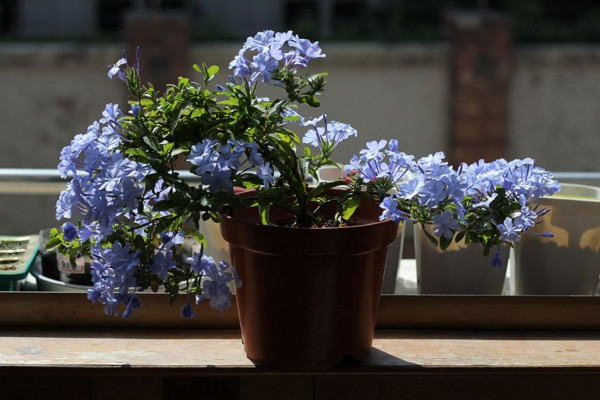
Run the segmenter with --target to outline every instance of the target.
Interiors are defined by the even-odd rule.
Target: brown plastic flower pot
[[[390,221],[378,221],[380,210],[374,205],[362,204],[355,213],[357,225],[335,228],[290,228],[259,225],[256,208],[236,210],[233,216],[223,217],[220,225],[223,237],[229,243],[232,262],[236,267],[243,284],[236,294],[243,342],[248,358],[257,364],[282,369],[326,369],[350,360],[359,360],[367,354],[371,348],[378,310],[387,249],[398,233],[398,225]]]

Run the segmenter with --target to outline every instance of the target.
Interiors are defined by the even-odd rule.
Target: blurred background
[[[329,72],[328,87],[320,109],[311,109],[307,117],[325,113],[331,118],[357,127],[359,138],[341,144],[336,159],[343,164],[369,140],[397,137],[404,152],[422,156],[442,149],[453,163],[499,158],[535,158],[541,166],[554,171],[600,171],[600,2],[589,0],[566,1],[550,0],[254,0],[0,0],[0,168],[56,168],[60,151],[75,134],[85,132],[88,125],[99,118],[106,102],[126,104],[126,93],[121,81],[107,79],[107,66],[120,58],[123,48],[131,54],[138,44],[142,49],[141,77],[162,86],[183,74],[195,78],[192,63],[218,64],[222,69],[217,81],[226,79],[228,64],[248,36],[265,29],[293,31],[320,44],[328,58],[315,61],[312,70]],[[56,194],[19,195],[4,191],[0,205],[0,234],[26,234],[57,223],[53,219]]]

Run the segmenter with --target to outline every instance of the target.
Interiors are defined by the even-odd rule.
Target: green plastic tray
[[[0,236],[0,290],[16,290],[18,281],[25,278],[39,251],[39,242],[38,235],[30,235],[28,236]]]

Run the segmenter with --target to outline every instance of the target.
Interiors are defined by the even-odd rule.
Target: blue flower
[[[123,318],[129,318],[134,310],[141,308],[142,304],[142,303],[139,299],[135,294],[127,294],[122,300],[121,298],[121,302],[125,304],[125,309],[122,315]]]
[[[398,188],[398,195],[405,199],[412,199],[420,193],[423,185],[423,181],[418,177],[401,183]]]
[[[251,71],[250,69],[248,60],[244,56],[245,49],[241,49],[238,55],[234,57],[234,58],[229,64],[229,69],[233,69],[234,76],[239,77],[244,77],[250,75]]]
[[[264,163],[263,159],[258,150],[256,143],[250,143],[246,145],[249,152],[248,159],[250,163],[253,167],[256,167],[261,165]]]
[[[455,231],[458,230],[459,226],[458,222],[454,218],[454,214],[449,211],[445,211],[441,214],[437,214],[433,216],[433,222],[435,226],[433,232],[438,237],[443,237],[447,239],[451,239],[454,235]]]
[[[177,264],[174,258],[171,250],[164,250],[156,253],[151,259],[149,265],[149,271],[155,275],[163,281],[166,280],[169,271],[177,267]]]
[[[211,165],[211,170],[207,171],[200,176],[203,184],[208,185],[209,190],[214,193],[223,190],[231,190],[233,186],[232,173],[231,169],[225,164],[217,162]]]
[[[264,83],[269,83],[271,79],[272,73],[274,71],[278,68],[279,63],[277,59],[272,58],[270,54],[266,52],[258,54],[254,56],[252,61],[250,65],[251,72],[251,76],[250,81],[254,82],[260,77]]]
[[[306,133],[302,141],[313,146],[325,151],[330,152],[340,143],[352,136],[357,137],[357,131],[351,125],[335,121],[327,122],[327,116],[324,114],[319,117],[314,119],[304,121],[301,125],[311,127]],[[324,121],[324,127],[319,127],[316,125]]]
[[[476,208],[482,207],[490,209],[490,204],[497,198],[498,194],[499,193],[493,192],[487,199],[483,199],[479,202],[473,204],[473,207]]]
[[[191,270],[197,274],[205,275],[209,273],[212,268],[216,266],[216,262],[212,257],[204,255],[202,251],[198,252],[194,252],[191,257],[186,258],[186,263],[190,264]]]
[[[125,75],[121,69],[122,66],[127,64],[127,59],[124,57],[120,59],[113,65],[109,65],[108,77],[111,79],[115,76],[124,82],[126,81]]]
[[[139,251],[132,251],[129,244],[124,246],[117,242],[112,245],[111,247],[101,248],[96,247],[92,249],[92,254],[94,258],[92,265],[92,276],[93,288],[88,290],[87,295],[92,302],[98,301],[105,305],[104,310],[107,315],[118,315],[118,310],[117,305],[122,304],[129,307],[126,311],[126,315],[130,314],[131,310],[135,309],[137,302],[131,298],[130,289],[136,286],[136,280],[134,276],[136,268],[139,264]]]
[[[139,104],[136,104],[132,105],[130,110],[129,113],[135,117],[137,117],[140,113],[142,109],[142,108]]]
[[[257,176],[261,179],[263,180],[263,184],[265,188],[268,188],[274,184],[275,180],[273,173],[273,169],[270,167],[269,163],[266,163],[257,168]]]
[[[438,205],[439,203],[447,198],[446,185],[442,181],[438,180],[432,180],[424,183],[419,195],[420,195],[419,199],[420,203],[428,207],[432,208]]]
[[[383,159],[384,154],[381,150],[385,148],[387,141],[385,140],[378,141],[371,141],[366,143],[367,149],[360,150],[360,153],[365,159],[370,160],[370,159],[379,160]]]
[[[516,224],[522,226],[525,230],[536,225],[535,219],[538,217],[537,213],[526,206],[522,206],[520,210],[514,213],[513,213],[512,217],[516,219]]]
[[[503,264],[500,255],[500,246],[498,246],[497,250],[494,254],[491,261],[491,265],[494,267],[502,267]]]
[[[182,306],[180,314],[183,318],[190,319],[194,317],[195,316],[195,312],[191,303],[188,299],[184,305]]]
[[[244,50],[248,49],[250,50],[261,51],[270,44],[275,35],[275,32],[271,30],[266,30],[261,32],[256,33],[254,37],[248,37],[242,49]]]
[[[523,226],[513,223],[513,221],[510,217],[506,217],[503,224],[498,224],[497,227],[501,235],[501,239],[506,242],[518,242],[520,239],[520,235],[523,230]]]
[[[186,160],[198,167],[196,170],[196,174],[200,175],[211,168],[211,165],[217,160],[219,156],[214,149],[215,146],[219,144],[217,140],[204,139],[203,142],[197,144],[192,146],[189,154]]]
[[[210,306],[221,311],[231,306],[232,293],[228,286],[229,282],[234,279],[231,273],[225,272],[229,266],[227,263],[221,261],[218,266],[215,264],[211,264],[208,271],[205,272],[208,279],[204,281],[202,287],[203,291],[201,295],[196,297],[197,302],[205,299],[210,300]]]
[[[384,198],[384,200],[380,203],[379,207],[385,210],[382,213],[379,218],[381,220],[387,219],[391,219],[393,222],[398,223],[402,220],[407,218],[402,211],[397,208],[397,203],[393,195],[391,195]]]
[[[76,226],[70,222],[64,222],[62,226],[63,235],[64,239],[65,240],[69,242],[74,241],[77,236],[78,231],[77,230]]]
[[[163,248],[169,249],[174,246],[179,244],[183,244],[185,239],[185,232],[182,230],[176,233],[169,231],[161,232],[160,235],[163,242]]]
[[[313,43],[306,39],[301,39],[291,31],[277,33],[269,30],[257,33],[254,37],[248,37],[243,47],[229,64],[229,68],[233,70],[234,77],[248,80],[252,85],[260,79],[267,84],[271,81],[272,73],[276,70],[283,67],[294,69],[307,66],[310,61],[317,58],[325,57],[317,42]],[[245,55],[247,51],[254,52],[251,62]]]
[[[104,124],[112,122],[118,124],[119,118],[123,116],[123,115],[119,108],[118,104],[108,103],[110,104],[106,104],[105,109],[102,113],[103,118],[100,119],[100,123]]]
[[[322,150],[324,141],[326,140],[326,132],[324,127],[316,127],[312,129],[309,129],[303,137],[302,142],[313,146]]]
[[[422,170],[435,172],[440,170],[441,167],[447,165],[444,161],[445,156],[443,152],[436,152],[435,154],[420,158],[417,163]]]

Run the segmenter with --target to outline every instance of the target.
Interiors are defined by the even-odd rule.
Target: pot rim
[[[543,196],[535,201],[543,204],[545,203],[554,204],[552,203],[564,204],[565,202],[582,203],[600,203],[600,187],[595,186],[571,183],[561,183],[561,191],[549,196]],[[578,195],[561,194],[563,188],[580,189],[593,191],[598,192],[598,197],[594,198],[595,197],[586,196],[574,197]]]
[[[353,225],[316,227],[292,227],[273,224],[264,225],[259,222],[252,221],[248,219],[230,214],[236,214],[236,211],[253,209],[257,209],[257,207],[243,207],[241,208],[235,208],[230,210],[229,213],[225,212],[219,213],[221,220],[226,219],[233,219],[248,224],[277,229],[303,231],[311,230],[320,231],[330,231],[340,229],[356,229],[361,227],[376,226],[390,222],[402,227],[403,221],[397,224],[389,218],[382,220],[377,219],[371,222],[357,222]],[[257,191],[253,189],[234,188],[237,195],[243,197],[251,196]],[[345,190],[338,188],[329,189],[329,192],[342,192]],[[370,205],[378,207],[378,202],[371,202]],[[359,207],[361,207],[366,203],[366,199]]]

